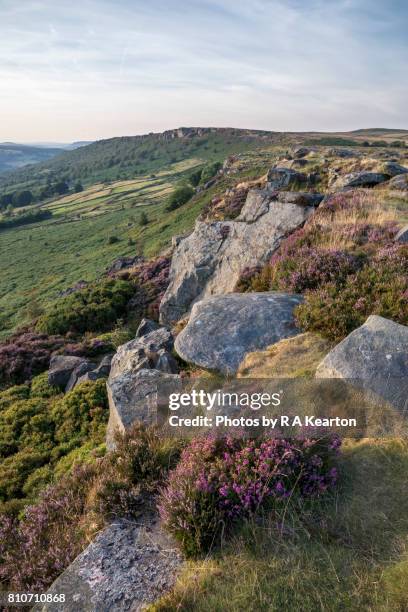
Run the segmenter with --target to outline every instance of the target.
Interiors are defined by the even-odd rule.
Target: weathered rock
[[[308,178],[306,174],[298,172],[292,169],[283,167],[276,167],[270,169],[267,176],[268,185],[271,190],[277,190],[286,189],[290,187],[305,185],[308,183]]]
[[[285,203],[290,203],[299,205],[304,206],[318,206],[325,196],[323,194],[310,192],[283,191],[278,193],[277,197],[278,201]]]
[[[97,368],[88,371],[77,379],[76,385],[80,384],[84,382],[93,381],[103,378],[107,378],[109,375],[111,367],[111,363],[112,357],[111,355],[106,355],[102,360]]]
[[[114,377],[110,376],[107,383],[110,413],[106,437],[107,447],[111,449],[114,445],[114,436],[117,431],[124,433],[134,422],[138,421],[148,424],[156,423],[158,415],[158,402],[160,393],[166,390],[178,392],[181,388],[181,378],[177,375],[167,374],[154,369],[142,369],[135,371],[125,369]]]
[[[388,161],[383,163],[381,167],[381,171],[389,177],[394,177],[403,175],[408,173],[408,169],[401,165],[397,163],[390,161]]]
[[[232,294],[207,298],[194,305],[187,325],[176,338],[175,349],[182,358],[201,367],[229,374],[234,374],[246,353],[264,348],[282,339],[299,334],[294,322],[293,310],[302,300],[302,296],[277,292],[267,292],[263,293]]]
[[[406,224],[397,234],[395,237],[395,241],[401,243],[408,243],[408,224]]]
[[[65,393],[71,391],[76,385],[79,379],[83,377],[85,374],[89,372],[95,368],[95,364],[89,361],[84,360],[73,370],[70,376],[67,384],[65,388]]]
[[[379,316],[371,315],[363,325],[354,331],[341,342],[326,356],[318,367],[316,376],[320,378],[338,378],[349,379],[352,384],[360,388],[371,392],[398,408],[403,409],[407,407],[408,383],[408,327],[399,324]]]
[[[303,158],[309,154],[313,152],[313,149],[306,147],[302,147],[302,146],[296,148],[292,150],[292,154],[295,159],[298,159]]]
[[[160,318],[163,323],[170,324],[179,320],[187,313],[194,302],[210,295],[223,294],[233,291],[242,271],[246,268],[266,262],[286,236],[304,223],[314,210],[314,206],[281,202],[277,201],[277,193],[268,189],[260,190],[254,189],[249,191],[246,201],[238,218],[232,221],[206,223],[197,221],[194,232],[181,242],[173,254],[170,272],[170,282],[160,306]]]
[[[52,386],[57,387],[64,390],[68,382],[73,371],[82,364],[88,361],[80,357],[63,355],[54,355],[51,359],[48,374],[48,383]]]
[[[141,337],[146,335],[153,331],[157,330],[160,327],[159,324],[152,320],[151,319],[143,318],[140,324],[139,325],[135,335],[136,338]]]
[[[168,329],[161,327],[143,336],[130,341],[119,347],[117,352],[112,359],[110,375],[110,379],[115,377],[125,371],[135,372],[140,369],[145,368],[151,369],[156,368],[156,364],[159,357],[159,352],[163,350],[167,351],[171,351],[173,347],[173,337]]]
[[[405,174],[401,174],[394,177],[389,181],[388,180],[387,186],[391,189],[397,190],[408,191],[408,174],[403,173]]]
[[[167,351],[162,348],[158,353],[158,358],[155,364],[155,369],[166,373],[175,374],[179,372],[179,367],[177,362],[173,355]]]
[[[360,157],[361,153],[360,152],[356,150],[340,148],[334,148],[331,148],[326,151],[326,155],[331,157],[348,158]]]
[[[368,172],[364,171],[362,172],[354,172],[338,177],[332,185],[332,190],[344,190],[359,187],[372,187],[383,182],[388,178],[385,174],[376,172]]]
[[[33,609],[37,612],[41,611],[56,612],[135,612],[141,610],[171,588],[175,581],[182,559],[173,542],[161,528],[157,522],[148,523],[120,520],[110,525],[97,535],[95,539],[56,580],[48,590],[48,594],[65,594],[65,602],[37,604]]]

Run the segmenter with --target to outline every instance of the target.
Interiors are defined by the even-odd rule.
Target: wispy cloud
[[[405,73],[408,58],[406,32],[408,8],[404,0],[256,0],[245,3],[232,0],[84,0],[80,3],[46,0],[0,0],[0,81],[1,85],[0,112],[2,117],[0,139],[35,140],[93,138],[158,130],[179,125],[230,125],[282,130],[345,129],[374,125],[405,127],[408,86]]]

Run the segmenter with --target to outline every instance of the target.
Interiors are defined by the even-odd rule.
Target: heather
[[[348,276],[342,284],[331,282],[314,291],[307,292],[305,302],[297,308],[296,319],[303,330],[318,332],[332,340],[340,340],[356,328],[363,324],[369,315],[374,314],[382,316],[404,325],[408,325],[408,296],[407,285],[408,263],[408,247],[403,245],[396,245],[378,250],[377,254],[360,270],[354,274]]]
[[[244,270],[237,285],[237,291],[261,291],[278,290],[304,294],[305,302],[296,310],[296,320],[302,330],[316,332],[330,340],[338,341],[365,322],[369,315],[377,314],[403,324],[408,323],[407,284],[408,264],[407,247],[392,242],[398,230],[393,211],[386,207],[378,194],[362,188],[332,195],[325,199],[305,225],[287,237],[265,265]]]
[[[49,386],[45,374],[35,378],[31,384],[14,387],[0,393],[0,508],[21,507],[35,497],[44,486],[53,479],[54,469],[58,469],[62,459],[86,445],[88,450],[95,448],[104,442],[106,424],[108,416],[108,407],[104,380],[83,383],[63,397],[57,390]]]
[[[44,591],[87,544],[95,533],[109,521],[116,517],[137,518],[143,512],[149,511],[153,502],[152,495],[162,481],[168,469],[173,467],[179,456],[180,442],[163,439],[156,429],[136,425],[124,435],[118,436],[116,450],[103,457],[89,455],[87,460],[75,465],[70,472],[43,490],[36,502],[26,508],[19,518],[10,514],[2,514],[0,522],[0,581],[10,589]]]
[[[345,252],[333,250],[324,250],[312,247],[304,246],[291,255],[279,253],[273,256],[269,264],[253,274],[247,272],[243,274],[238,287],[241,290],[265,291],[274,290],[290,291],[296,293],[302,293],[307,290],[317,288],[329,282],[340,285],[348,275],[356,271],[359,265],[359,259]]]
[[[0,344],[0,387],[6,385],[19,384],[24,382],[48,368],[50,359],[52,353],[63,347],[65,341],[62,337],[56,336],[49,336],[43,333],[37,333],[26,330],[19,334],[16,334],[4,343]]]
[[[317,440],[300,440],[268,439],[246,440],[229,437],[216,438],[212,436],[195,438],[183,452],[179,463],[174,471],[170,473],[168,485],[162,492],[159,504],[160,513],[165,526],[180,543],[185,553],[193,556],[207,552],[218,545],[224,536],[230,535],[231,529],[241,521],[264,509],[272,510],[286,504],[289,499],[305,500],[317,498],[331,490],[337,482],[337,473],[333,460],[341,442],[336,438]]]
[[[408,578],[407,554],[408,514],[408,498],[406,494],[406,476],[408,468],[408,448],[406,440],[344,440],[342,450],[335,462],[340,474],[337,486],[333,492],[298,508],[286,500],[272,511],[249,519],[212,555],[187,563],[174,590],[150,609],[155,612],[224,610],[239,611],[299,610],[310,612],[329,610],[333,612],[371,610],[381,612],[406,610],[408,605],[406,585]]]

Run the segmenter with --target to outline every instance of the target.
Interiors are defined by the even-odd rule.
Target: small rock
[[[313,149],[306,147],[302,147],[302,146],[296,148],[292,150],[292,154],[295,159],[298,159],[306,157],[309,154],[313,152]]]

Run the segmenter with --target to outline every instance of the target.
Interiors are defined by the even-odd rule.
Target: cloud
[[[2,0],[0,7],[1,36],[0,41],[2,95],[0,99],[0,110],[8,133],[0,133],[0,139],[50,140],[93,138],[163,129],[180,125],[231,125],[280,130],[347,129],[374,125],[404,128],[407,87],[404,77],[407,63],[406,20],[408,8],[401,0],[253,0],[249,4],[232,0],[127,0],[84,0],[80,3],[45,0],[26,0],[18,4],[12,0]]]

